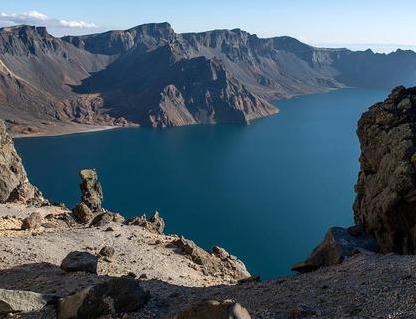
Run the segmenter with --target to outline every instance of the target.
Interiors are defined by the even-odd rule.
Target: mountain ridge
[[[81,36],[53,37],[44,27],[20,26],[0,28],[0,118],[5,119],[13,133],[39,134],[62,125],[144,126],[167,127],[197,124],[232,123],[248,123],[253,120],[275,114],[278,110],[270,102],[276,99],[321,92],[347,87],[391,87],[401,84],[412,84],[416,78],[416,53],[402,50],[389,54],[378,54],[371,51],[353,51],[346,49],[322,49],[305,44],[294,38],[286,37],[261,38],[240,29],[210,31],[195,33],[176,33],[168,22],[141,25],[125,30],[118,30]]]

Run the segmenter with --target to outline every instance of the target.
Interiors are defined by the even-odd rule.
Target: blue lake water
[[[53,137],[16,139],[16,146],[23,159],[31,181],[40,188],[51,201],[63,202],[71,207],[80,199],[78,171],[83,168],[96,167],[103,185],[106,208],[131,216],[158,210],[167,222],[167,233],[182,234],[207,249],[219,244],[243,260],[251,272],[269,278],[290,274],[290,265],[303,259],[322,238],[327,228],[334,225],[345,226],[352,224],[353,187],[358,173],[359,147],[355,132],[359,115],[372,104],[385,98],[388,91],[379,90],[345,89],[328,93],[305,96],[276,102],[281,110],[279,115],[257,121],[248,126],[229,125],[199,126],[168,129],[135,128]]]

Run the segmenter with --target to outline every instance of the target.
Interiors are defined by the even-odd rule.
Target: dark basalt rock
[[[334,227],[330,228],[326,235],[324,240],[316,247],[306,261],[292,266],[292,271],[300,272],[301,273],[313,271],[321,267],[339,264],[346,258],[350,257],[357,253],[364,252],[377,252],[379,249],[377,242],[372,238],[365,234],[361,228],[354,225],[353,227],[349,228]]]
[[[73,272],[82,271],[94,274],[97,274],[97,270],[98,258],[90,253],[86,252],[75,251],[68,254],[63,260],[61,264],[62,269],[67,272]]]
[[[150,295],[141,288],[137,280],[125,277],[119,278],[112,278],[106,282],[98,284],[92,287],[83,290],[73,295],[61,299],[58,304],[58,319],[83,319],[88,318],[92,319],[107,315],[112,315],[137,311],[143,307],[148,302]]]
[[[357,184],[355,188],[356,196],[354,207],[355,222],[363,227],[366,232],[375,237],[379,244],[382,252],[393,252],[403,254],[416,254],[416,248],[416,111],[416,88],[396,87],[385,101],[374,105],[359,120],[357,133],[361,144],[361,153],[360,160],[361,168]]]

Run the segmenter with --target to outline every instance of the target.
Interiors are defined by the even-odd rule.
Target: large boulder
[[[0,315],[12,313],[39,311],[45,306],[56,301],[57,297],[53,295],[46,295],[33,292],[29,291],[9,290],[0,289]]]
[[[377,242],[363,232],[360,226],[356,226],[348,228],[334,227],[329,229],[324,239],[312,252],[306,261],[293,266],[291,270],[302,273],[315,270],[321,267],[339,264],[346,258],[350,257],[359,252],[377,252],[379,249]]]
[[[174,319],[236,319],[251,319],[250,315],[247,310],[238,303],[228,300],[221,302],[214,300],[205,300],[207,301],[202,301],[191,306],[179,314],[174,317]]]
[[[0,119],[0,203],[11,202],[21,202],[25,203],[30,202],[36,204],[41,204],[46,202],[40,192],[32,185],[30,183],[20,157],[17,153],[12,139],[7,132],[4,122]]]
[[[80,173],[81,182],[80,187],[82,195],[81,202],[85,203],[92,212],[99,212],[102,210],[102,206],[103,194],[102,187],[98,179],[97,172],[93,169],[82,169]]]
[[[97,270],[98,258],[94,255],[88,252],[74,251],[66,256],[63,260],[61,264],[61,269],[67,272],[74,272],[81,271],[90,273],[97,274]]]
[[[129,278],[123,277],[121,278],[112,278],[105,282],[83,290],[73,295],[60,299],[58,303],[58,319],[83,319],[87,318],[91,319],[98,318],[105,315],[111,315],[123,313],[134,312],[143,307],[151,296],[141,288],[137,280]]]
[[[356,223],[363,226],[365,232],[376,238],[383,252],[393,252],[403,254],[416,254],[416,248],[416,95],[416,88],[396,87],[384,102],[375,104],[359,120],[357,133],[361,144],[361,153],[360,160],[361,168],[356,188],[356,197],[354,205],[354,215]]]

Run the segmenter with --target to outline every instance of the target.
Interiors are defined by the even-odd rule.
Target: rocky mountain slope
[[[400,83],[414,83],[416,71],[416,53],[409,51],[398,51],[389,55],[375,54],[371,51],[355,52],[344,49],[323,49],[315,48],[288,37],[262,39],[241,30],[218,30],[200,33],[176,34],[168,23],[142,25],[125,31],[114,31],[84,36],[70,36],[59,39],[48,34],[45,28],[26,26],[9,27],[0,29],[0,118],[5,119],[13,133],[37,134],[82,129],[91,126],[111,126],[144,125],[156,127],[165,127],[204,123],[247,123],[252,120],[276,113],[277,109],[269,103],[272,99],[325,91],[346,86],[369,87],[391,87]]]
[[[397,87],[384,102],[375,105],[363,115],[359,122],[358,131],[362,151],[360,159],[361,169],[356,189],[357,195],[354,207],[356,222],[363,225],[367,232],[376,238],[384,252],[393,252],[405,254],[416,254],[416,220],[415,216],[416,190],[416,88]]]

